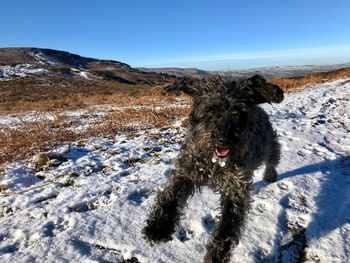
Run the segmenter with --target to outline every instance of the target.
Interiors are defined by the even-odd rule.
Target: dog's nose
[[[223,146],[225,146],[225,140],[222,138],[218,138],[216,142],[216,146],[218,147]]]

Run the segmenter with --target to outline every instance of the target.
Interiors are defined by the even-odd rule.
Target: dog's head
[[[189,118],[192,132],[196,138],[211,147],[214,153],[213,161],[225,160],[230,154],[237,158],[244,152],[246,147],[247,137],[252,126],[252,112],[255,106],[262,103],[280,103],[283,99],[283,90],[279,87],[266,81],[263,77],[256,75],[255,76],[237,81],[231,81],[221,77],[217,77],[210,79],[200,79],[184,78],[177,80],[174,84],[163,88],[168,92],[183,92],[189,95],[193,100],[193,107]]]

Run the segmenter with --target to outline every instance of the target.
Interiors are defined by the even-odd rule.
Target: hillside
[[[149,72],[145,72],[135,69],[124,63],[116,61],[88,58],[62,51],[48,49],[30,48],[0,48],[0,108],[5,111],[7,107],[13,109],[22,104],[26,104],[28,110],[37,108],[37,105],[30,106],[30,102],[39,102],[43,105],[50,104],[63,105],[73,101],[93,96],[105,96],[120,92],[127,96],[144,89],[152,88],[158,85],[162,85],[174,81],[174,76]]]
[[[87,139],[77,138],[69,143],[62,142],[48,146],[42,155],[32,155],[14,162],[7,162],[0,172],[0,262],[140,262],[144,263],[163,262],[201,262],[205,252],[204,245],[213,229],[213,223],[217,218],[218,195],[206,189],[191,198],[185,214],[171,241],[165,244],[150,246],[142,237],[140,232],[158,190],[164,187],[173,167],[173,160],[179,152],[180,144],[186,133],[186,129],[177,117],[163,126],[142,126],[152,120],[139,118],[128,123],[130,129],[116,130],[112,136],[101,135]],[[263,167],[256,172],[252,192],[252,206],[240,244],[233,252],[232,262],[254,263],[259,262],[349,262],[350,219],[350,137],[350,78],[312,86],[299,92],[287,94],[284,101],[277,105],[264,105],[278,134],[282,149],[282,158],[278,170],[278,179],[277,183],[267,184],[262,179]],[[96,107],[90,112],[67,112],[69,118],[78,117],[76,132],[87,128],[91,120],[102,116],[111,110],[116,111],[122,116],[132,116],[142,108],[134,104],[125,115],[121,108],[105,107]],[[1,115],[0,119],[4,130],[16,129],[17,121],[11,122],[13,116]],[[183,105],[180,100],[175,104],[153,105],[153,114],[172,107],[182,109]],[[22,115],[22,119],[34,120],[35,115]],[[71,131],[72,126],[67,126],[65,131]]]
[[[73,77],[81,79],[100,80],[114,80],[121,83],[132,84],[148,84],[153,85],[157,83],[166,81],[167,77],[162,75],[143,71],[133,68],[127,64],[118,61],[110,60],[104,60],[85,57],[63,51],[49,49],[33,48],[0,48],[0,80],[11,80],[21,76],[21,74],[28,75],[35,74],[25,72],[29,69],[39,69],[44,70],[47,76]]]

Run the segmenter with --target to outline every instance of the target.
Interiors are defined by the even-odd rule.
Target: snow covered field
[[[218,196],[207,189],[194,195],[190,201],[184,217],[171,242],[151,247],[141,236],[140,231],[154,201],[156,191],[164,187],[173,167],[173,160],[177,155],[186,130],[180,126],[164,130],[146,130],[134,133],[116,134],[113,139],[101,138],[75,142],[70,147],[63,145],[50,153],[54,158],[40,171],[36,171],[31,160],[24,160],[6,165],[0,173],[0,185],[8,190],[0,192],[0,262],[124,262],[153,262],[201,262],[205,252],[205,243],[211,232],[217,215]],[[267,184],[262,179],[263,167],[256,172],[252,194],[253,201],[243,236],[237,248],[233,251],[232,262],[295,262],[303,255],[305,262],[350,262],[350,78],[327,83],[298,93],[287,95],[283,103],[276,105],[264,105],[279,135],[282,148],[282,159],[278,169],[279,175],[277,183]]]

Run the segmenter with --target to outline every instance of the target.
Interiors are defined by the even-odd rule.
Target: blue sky
[[[91,57],[119,60],[134,66],[145,66],[150,67],[165,66],[196,67],[204,69],[229,69],[279,65],[326,64],[350,62],[350,0],[260,0],[222,1],[148,0],[118,0],[2,0],[0,12],[0,47],[39,47],[63,50]]]

